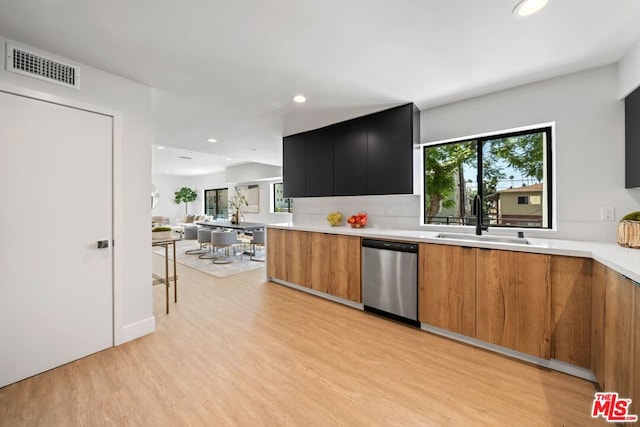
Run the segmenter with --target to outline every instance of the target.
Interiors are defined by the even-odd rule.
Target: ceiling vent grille
[[[6,48],[7,57],[6,60],[6,70],[27,76],[36,78],[68,87],[79,89],[79,77],[80,71],[79,67],[63,63],[63,62],[37,54],[21,47],[7,43]]]

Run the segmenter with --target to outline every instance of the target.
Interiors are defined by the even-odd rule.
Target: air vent
[[[6,70],[27,76],[36,78],[68,87],[79,89],[79,67],[67,64],[51,58],[30,51],[22,47],[7,43],[6,46]]]
[[[189,160],[192,160],[192,157],[184,156],[179,156],[178,158]]]

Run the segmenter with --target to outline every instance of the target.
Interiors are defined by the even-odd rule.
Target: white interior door
[[[113,345],[112,178],[112,117],[0,91],[0,226],[2,230],[0,241],[0,387],[93,353]],[[109,249],[97,249],[97,240],[109,240]]]

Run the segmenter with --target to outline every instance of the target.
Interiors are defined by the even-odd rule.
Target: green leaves
[[[187,187],[182,187],[181,189],[175,192],[175,202],[176,204],[192,202],[192,201],[196,200],[197,196],[197,192]]]
[[[181,189],[175,192],[175,198],[174,200],[176,204],[185,203],[185,214],[188,214],[187,209],[187,203],[194,201],[197,197],[197,192],[187,187],[182,187]]]

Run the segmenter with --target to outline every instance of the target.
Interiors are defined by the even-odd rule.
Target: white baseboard
[[[152,333],[155,331],[156,325],[154,316],[149,317],[149,318],[124,326],[121,334],[119,334],[122,338],[119,342],[115,342],[114,345],[119,345]]]

